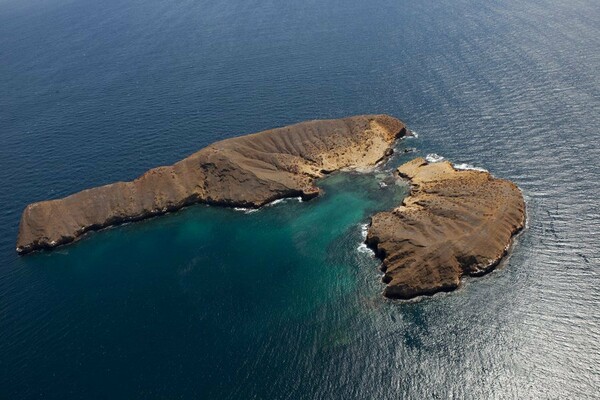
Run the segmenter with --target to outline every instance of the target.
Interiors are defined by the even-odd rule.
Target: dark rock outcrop
[[[172,165],[152,169],[133,181],[115,183],[82,191],[61,199],[38,202],[27,206],[22,215],[17,243],[17,252],[22,254],[41,249],[48,249],[74,241],[87,232],[129,221],[139,220],[179,209],[185,206],[200,202],[227,206],[256,207],[280,198],[298,196],[309,198],[318,195],[319,189],[313,185],[314,180],[329,172],[344,169],[358,169],[371,167],[390,154],[389,150],[397,138],[406,134],[405,125],[400,121],[387,115],[365,115],[336,120],[323,120],[311,121],[217,142]]]
[[[477,276],[489,272],[498,264],[507,251],[514,235],[525,226],[525,204],[522,194],[516,185],[509,181],[495,178],[487,172],[472,170],[455,170],[450,162],[428,163],[424,158],[418,158],[401,166],[397,171],[400,176],[408,179],[411,185],[411,193],[397,209],[373,215],[368,232],[366,242],[382,260],[383,280],[387,285],[384,291],[385,297],[405,299],[457,289],[462,275]]]

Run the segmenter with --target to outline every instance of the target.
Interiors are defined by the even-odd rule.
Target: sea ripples
[[[459,398],[595,398],[600,384],[600,215],[598,177],[600,173],[600,25],[600,10],[595,0],[468,1],[285,2],[244,2],[76,1],[24,2],[12,0],[0,4],[0,204],[0,361],[0,398],[68,397],[89,392],[86,383],[112,398],[123,392],[105,382],[139,388],[144,398]],[[386,112],[402,118],[418,133],[408,143],[416,151],[400,157],[439,155],[461,167],[475,166],[517,183],[527,200],[528,225],[505,266],[486,276],[467,280],[459,291],[416,302],[401,303],[384,300],[376,259],[361,254],[364,225],[357,225],[326,253],[333,265],[350,266],[328,293],[300,279],[307,291],[272,298],[272,310],[256,299],[240,302],[236,319],[221,312],[236,300],[237,292],[217,290],[223,282],[205,286],[191,279],[199,268],[224,268],[217,261],[206,264],[204,244],[215,238],[225,242],[224,228],[207,228],[200,219],[180,238],[201,249],[198,264],[173,278],[149,259],[142,275],[140,261],[172,236],[146,244],[126,242],[146,229],[140,223],[121,236],[123,254],[138,245],[138,260],[121,266],[116,255],[96,265],[89,260],[104,252],[102,239],[89,246],[88,261],[74,262],[66,249],[64,264],[43,254],[26,259],[15,256],[14,246],[20,212],[28,202],[62,196],[92,186],[133,178],[154,166],[169,164],[216,140],[308,119],[338,117],[367,112]],[[316,294],[329,300],[311,313],[292,312],[285,304],[312,305]],[[268,236],[269,228],[258,224],[235,238],[252,242],[258,234]],[[138,343],[149,343],[162,362],[155,369],[145,368],[152,356]],[[280,287],[281,280],[264,278],[264,296]],[[292,239],[302,250],[310,240],[309,228]],[[251,281],[251,273],[240,267],[236,289]],[[246,220],[261,216],[263,211],[247,216],[232,212],[219,217]],[[223,343],[221,354],[196,344]],[[210,310],[195,300],[220,298]],[[178,254],[171,254],[173,265],[191,265]],[[287,268],[284,262],[276,277],[297,272]],[[96,370],[87,369],[82,360],[96,360]],[[299,205],[290,203],[271,208],[268,212]],[[351,294],[347,280],[360,283]],[[234,246],[223,257],[239,256]],[[251,310],[265,319],[253,322]],[[58,348],[62,357],[47,358]],[[238,266],[251,265],[240,256]],[[263,266],[272,267],[268,253]],[[125,328],[114,321],[130,321]]]

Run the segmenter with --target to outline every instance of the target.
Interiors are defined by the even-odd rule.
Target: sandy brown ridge
[[[525,203],[521,192],[515,184],[509,181],[495,178],[487,172],[472,170],[455,170],[450,162],[428,163],[424,158],[418,158],[401,166],[397,171],[400,176],[409,180],[412,192],[397,209],[373,215],[365,243],[382,259],[383,280],[387,285],[384,291],[385,297],[405,299],[457,289],[462,276],[479,276],[493,270],[506,254],[514,235],[525,226]]]
[[[342,119],[310,121],[217,142],[172,165],[151,169],[133,181],[115,183],[82,191],[61,199],[36,202],[27,206],[22,214],[17,241],[17,252],[22,254],[41,249],[50,249],[76,240],[87,232],[126,222],[140,220],[173,211],[195,203],[203,203],[241,207],[258,207],[280,198],[301,196],[308,199],[318,195],[320,190],[313,184],[315,180],[330,172],[345,169],[359,169],[371,167],[390,154],[395,141],[406,134],[405,125],[397,119],[386,115],[361,115]]]

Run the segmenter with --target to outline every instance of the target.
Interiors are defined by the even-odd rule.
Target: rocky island
[[[202,203],[240,207],[258,207],[280,198],[302,196],[305,200],[318,195],[319,191],[313,182],[328,173],[343,169],[358,169],[371,167],[392,153],[392,147],[396,140],[407,133],[405,125],[397,119],[386,115],[361,115],[342,119],[310,121],[217,142],[172,165],[152,169],[133,181],[115,183],[82,191],[61,199],[37,202],[26,206],[21,218],[16,249],[20,254],[42,249],[50,249],[76,240],[87,232],[130,221],[135,221],[173,211],[195,203]]]
[[[61,199],[42,201],[28,205],[22,214],[16,250],[21,254],[42,249],[49,249],[77,240],[87,232],[126,222],[157,216],[195,203],[256,208],[280,198],[300,196],[307,200],[320,194],[314,180],[334,171],[351,169],[358,170],[372,167],[392,154],[395,141],[408,134],[405,125],[398,119],[385,115],[362,115],[342,119],[310,121],[217,142],[172,165],[152,169],[133,181],[115,183],[82,191]],[[495,178],[486,171],[456,169],[448,161],[431,163],[421,157],[400,166],[396,172],[397,177],[407,179],[411,187],[410,193],[397,208],[372,216],[365,242],[382,261],[386,297],[404,299],[457,289],[462,276],[481,276],[495,268],[506,253],[514,235],[523,228],[525,221],[525,203],[519,188],[510,181]]]
[[[509,181],[495,178],[486,171],[472,170],[457,170],[448,162],[428,163],[424,158],[418,158],[401,166],[397,171],[399,176],[409,180],[411,192],[395,210],[374,214],[367,235],[366,242],[382,260],[383,280],[387,285],[384,291],[386,297],[404,299],[457,289],[462,276],[477,276],[485,274],[495,268],[506,253],[514,235],[525,226],[525,204],[522,194],[516,185]]]

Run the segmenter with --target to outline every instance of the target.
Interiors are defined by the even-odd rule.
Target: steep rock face
[[[409,180],[412,187],[410,194],[399,207],[391,211],[378,213],[372,217],[366,241],[382,260],[383,280],[387,285],[384,291],[385,297],[407,299],[421,295],[429,295],[442,291],[450,291],[458,288],[462,275],[477,276],[492,270],[506,253],[513,236],[525,226],[525,205],[523,197],[516,185],[509,181],[495,178],[485,171],[457,170],[448,162],[428,163],[424,158],[418,158],[401,166],[397,171],[400,176]]]
[[[335,120],[310,121],[217,142],[172,165],[152,169],[133,181],[115,183],[82,191],[61,199],[38,202],[28,205],[22,214],[17,242],[17,252],[23,254],[34,250],[51,248],[74,241],[86,232],[128,221],[134,221],[157,215],[199,202],[231,206],[258,207],[276,199],[293,196],[315,197],[319,192],[312,182],[329,172],[344,169],[358,169],[371,167],[387,155],[395,140],[407,132],[401,121],[386,115],[364,115]]]

